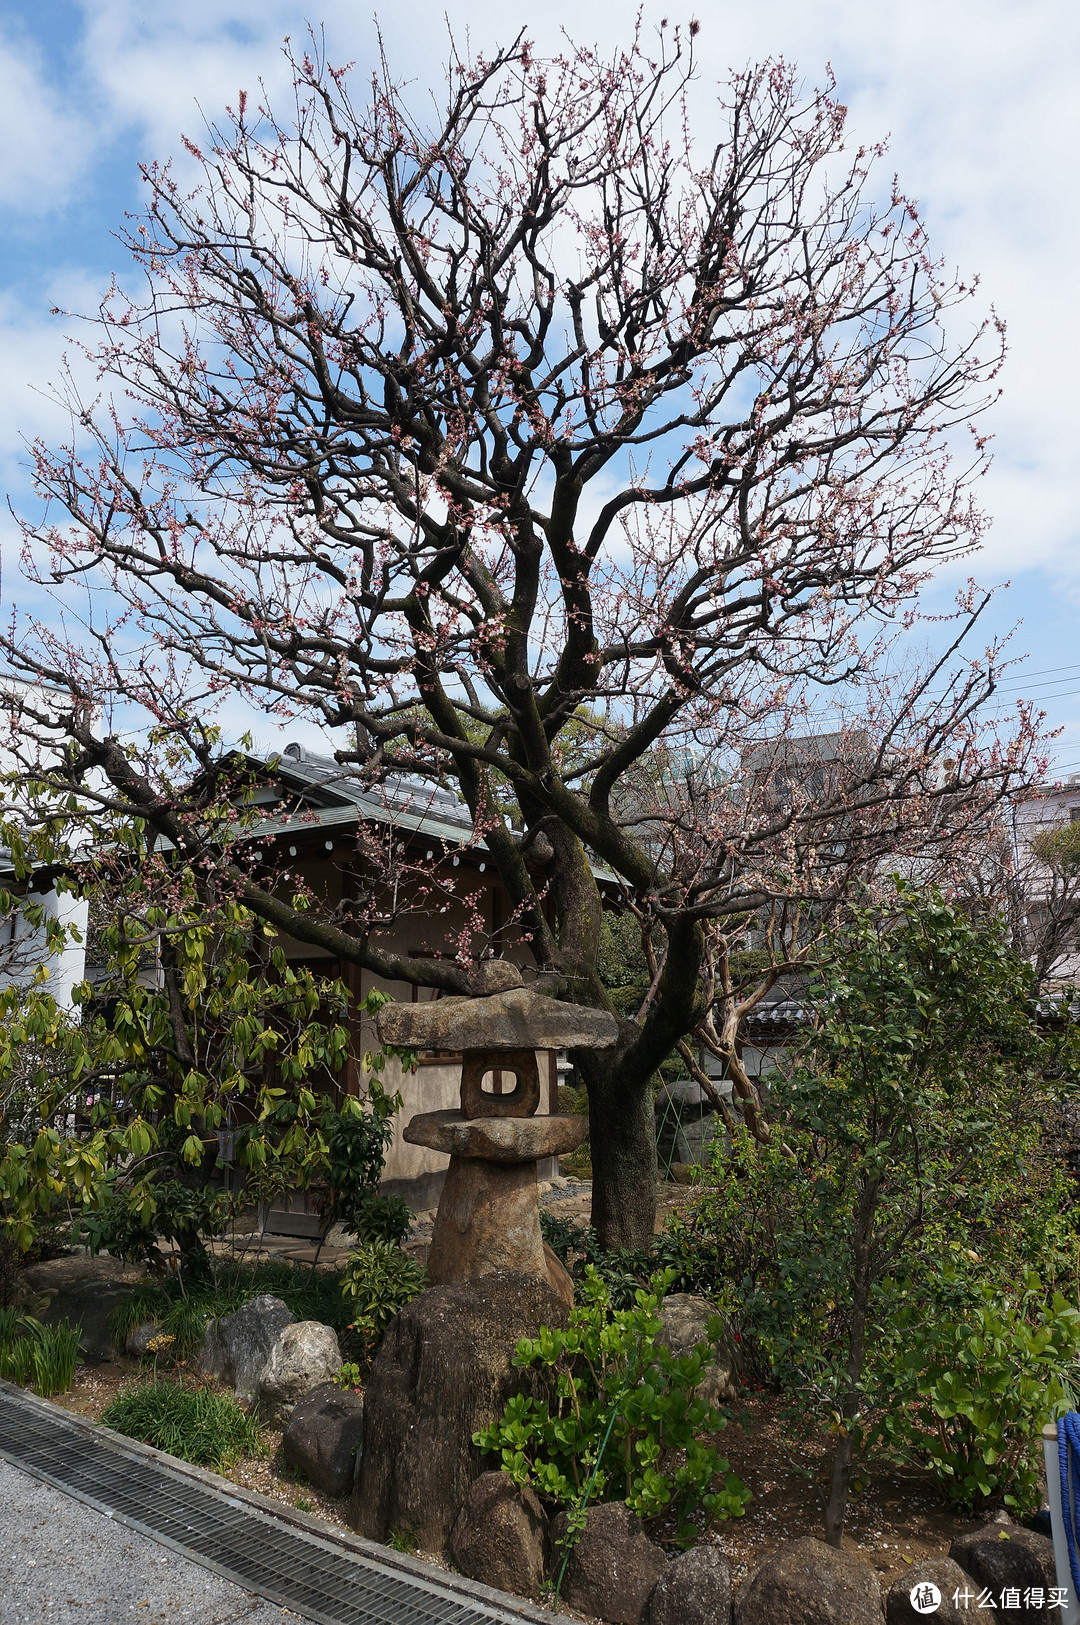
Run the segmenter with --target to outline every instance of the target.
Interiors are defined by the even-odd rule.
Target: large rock
[[[283,1301],[271,1295],[263,1294],[252,1299],[235,1311],[211,1323],[196,1358],[197,1367],[202,1374],[215,1377],[232,1387],[241,1397],[253,1399],[258,1391],[260,1379],[274,1345],[282,1331],[294,1322],[295,1317]]]
[[[19,1306],[44,1324],[54,1326],[66,1321],[81,1328],[79,1350],[82,1358],[89,1364],[100,1364],[114,1359],[119,1351],[114,1345],[109,1325],[113,1312],[127,1302],[136,1286],[150,1279],[144,1268],[104,1255],[64,1255],[33,1266],[25,1272],[25,1285],[30,1296]]]
[[[53,1291],[87,1282],[105,1282],[132,1287],[151,1278],[143,1266],[106,1255],[68,1254],[30,1266],[24,1273],[25,1284],[34,1292]]]
[[[994,1625],[999,1616],[993,1609],[977,1608],[971,1594],[971,1577],[950,1557],[938,1557],[918,1563],[894,1582],[886,1598],[886,1625],[919,1625],[931,1615],[933,1625],[972,1625],[973,1618]],[[941,1599],[937,1607],[932,1607],[935,1591]],[[962,1597],[966,1590],[969,1600],[965,1606]],[[923,1603],[922,1608],[915,1608],[916,1599]],[[954,1603],[953,1598],[958,1594],[958,1601]]]
[[[703,1369],[698,1389],[699,1396],[711,1404],[737,1400],[738,1394],[735,1379],[737,1364],[735,1346],[729,1334],[725,1334],[714,1344],[707,1333],[707,1322],[716,1312],[706,1298],[689,1294],[671,1294],[662,1301],[659,1312],[664,1328],[657,1339],[678,1356],[689,1354],[699,1342],[709,1345],[712,1352]]]
[[[257,1394],[260,1405],[270,1418],[280,1422],[289,1418],[296,1403],[314,1389],[330,1381],[341,1368],[342,1362],[338,1339],[332,1328],[317,1321],[302,1321],[285,1326],[271,1347],[267,1360],[257,1380]]]
[[[520,1488],[503,1472],[486,1472],[472,1483],[450,1534],[450,1552],[457,1569],[466,1576],[520,1596],[537,1597],[544,1582],[547,1554],[547,1520],[536,1496],[530,1487]]]
[[[26,1306],[29,1313],[46,1325],[55,1326],[65,1321],[80,1328],[79,1354],[86,1363],[96,1365],[113,1360],[119,1352],[115,1346],[110,1328],[111,1317],[130,1297],[132,1288],[104,1282],[87,1281],[57,1291],[44,1302],[37,1300]]]
[[[600,1503],[588,1509],[586,1521],[567,1562],[560,1593],[562,1600],[578,1612],[594,1616],[613,1625],[643,1625],[652,1593],[668,1562],[663,1551],[649,1539],[639,1518],[622,1502]],[[560,1513],[553,1526],[553,1563],[556,1578],[563,1563],[562,1549],[567,1525],[566,1513]]]
[[[511,1363],[518,1341],[536,1335],[541,1325],[566,1327],[567,1309],[547,1284],[531,1276],[509,1272],[427,1290],[400,1310],[388,1327],[372,1365],[365,1394],[363,1451],[348,1521],[361,1534],[382,1542],[397,1529],[411,1529],[421,1550],[441,1552],[471,1485],[491,1463],[472,1443],[473,1433],[498,1421],[509,1398],[515,1393],[549,1394],[551,1381],[541,1372],[519,1370]]]
[[[153,1320],[148,1320],[137,1325],[128,1336],[125,1347],[125,1352],[137,1358],[141,1358],[150,1352],[149,1344],[160,1335],[160,1328],[157,1322]]]
[[[734,1612],[735,1625],[882,1625],[882,1604],[877,1576],[861,1559],[809,1537],[784,1542],[751,1571],[737,1593]]]
[[[730,1625],[732,1614],[732,1577],[729,1562],[716,1547],[700,1545],[668,1562],[652,1592],[645,1617],[645,1625]]]
[[[401,1046],[448,1051],[582,1048],[610,1048],[617,1042],[618,1026],[612,1015],[592,1008],[563,1003],[521,988],[514,988],[482,998],[446,998],[414,1004],[392,1003],[382,1006],[375,1020],[381,1042]]]
[[[296,1402],[282,1439],[282,1452],[287,1463],[304,1474],[313,1485],[332,1496],[342,1496],[351,1490],[363,1437],[363,1399],[361,1395],[340,1388],[332,1382],[325,1382]]]
[[[996,1604],[1000,1625],[1018,1625],[1030,1616],[1023,1606],[1023,1592],[1030,1587],[1042,1588],[1046,1592],[1057,1585],[1056,1571],[1052,1541],[1045,1536],[1011,1522],[994,1521],[954,1539],[948,1555],[982,1587],[989,1590]],[[1007,1589],[1019,1590],[1021,1606],[1006,1608],[1000,1606],[1002,1593]]]

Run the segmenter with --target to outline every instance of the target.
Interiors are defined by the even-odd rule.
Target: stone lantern
[[[499,980],[519,983],[487,997],[449,997],[422,1004],[386,1004],[378,1013],[376,1025],[380,1041],[397,1046],[463,1053],[460,1109],[416,1114],[404,1130],[405,1141],[449,1154],[450,1162],[434,1225],[426,1275],[433,1286],[503,1271],[521,1271],[547,1280],[565,1301],[572,1302],[572,1283],[560,1262],[543,1243],[540,1230],[536,1164],[539,1158],[567,1154],[583,1143],[588,1119],[578,1115],[536,1116],[541,1094],[535,1050],[611,1048],[618,1038],[615,1018],[592,1008],[564,1004],[525,989],[513,967],[501,963]],[[512,1073],[516,1084],[509,1094],[495,1094],[482,1088],[486,1074]]]

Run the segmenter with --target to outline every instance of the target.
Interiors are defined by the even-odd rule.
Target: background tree
[[[73,1010],[58,1007],[47,981],[0,991],[0,1236],[13,1236],[25,1250],[48,1221],[69,1225],[85,1242],[161,1264],[160,1236],[178,1249],[182,1280],[210,1268],[203,1237],[223,1230],[237,1208],[222,1170],[240,1172],[248,1199],[316,1189],[330,1221],[358,1233],[372,1220],[395,1101],[380,1087],[384,1055],[351,1056],[344,985],[287,963],[274,931],[226,898],[210,914],[199,900],[193,875],[174,855],[147,869],[137,861],[145,832],[131,828],[124,844],[114,823],[110,845],[78,860],[53,852],[61,887],[78,888],[91,898],[91,931],[96,940],[95,980],[76,987]],[[350,1059],[367,1081],[366,1094],[339,1102],[338,1080]],[[31,867],[17,827],[4,831],[17,870]],[[392,1205],[377,1216],[399,1230],[401,1215]],[[31,843],[42,857],[43,837]]]
[[[1010,854],[1008,895],[1016,945],[1030,960],[1040,987],[1062,975],[1067,957],[1075,954],[1080,943],[1080,823],[1075,822],[1025,835],[1017,819],[1014,831],[1015,850]]]
[[[961,1505],[977,1505],[996,1491],[1029,1497],[1036,1485],[1038,1428],[1062,1393],[1058,1379],[1077,1355],[1080,1321],[1053,1293],[1055,1280],[1072,1283],[1076,1256],[1076,1177],[1060,1165],[1046,1131],[1056,1105],[1076,1093],[1076,1027],[1039,1030],[1031,966],[1009,949],[1001,920],[977,920],[939,895],[901,883],[890,906],[860,909],[821,946],[811,988],[817,1018],[791,1074],[773,1078],[776,1143],[748,1160],[746,1135],[717,1147],[711,1177],[691,1209],[684,1251],[700,1261],[701,1282],[754,1337],[774,1379],[796,1397],[805,1419],[830,1419],[836,1444],[825,1515],[826,1540],[841,1544],[853,1461],[879,1431],[903,1459],[932,1463]],[[943,1348],[953,1372],[925,1374]],[[1046,1316],[1060,1334],[1030,1337]],[[980,1316],[992,1350],[977,1347]],[[998,1293],[1014,1295],[1006,1313]]]
[[[1076,980],[1073,966],[1080,942],[1080,821],[1053,823],[1053,819],[1067,809],[1055,794],[1042,787],[1028,786],[1026,792],[1005,803],[985,826],[982,852],[974,852],[963,876],[958,878],[957,892],[974,917],[1004,919],[1012,947],[1031,964],[1037,987],[1053,999]]]
[[[977,701],[993,688],[996,658],[944,663],[900,690],[877,684],[883,654],[932,568],[976,545],[982,522],[966,487],[986,458],[978,435],[956,463],[956,439],[993,395],[1002,333],[959,312],[972,290],[934,264],[914,203],[871,177],[873,151],[848,149],[833,87],[807,94],[779,61],[733,75],[697,148],[688,139],[689,38],[664,29],[604,58],[584,48],[541,62],[523,37],[489,59],[453,54],[437,112],[421,120],[382,63],[362,104],[342,71],[313,54],[295,60],[295,102],[285,119],[242,94],[224,124],[186,147],[201,177],[148,167],[149,211],[126,235],[144,291],[107,293],[89,349],[105,392],[95,405],[68,386],[77,433],[71,447],[34,449],[44,517],[27,525],[26,571],[62,596],[88,591],[82,623],[23,615],[4,645],[11,672],[71,696],[56,712],[22,700],[13,745],[29,763],[35,734],[59,725],[71,745],[51,784],[98,818],[137,819],[185,857],[205,907],[226,888],[252,915],[383,976],[461,993],[473,987],[483,933],[429,943],[444,957],[413,959],[387,947],[380,891],[331,921],[255,878],[206,811],[227,796],[232,761],[206,717],[224,700],[328,730],[342,766],[377,786],[398,774],[461,790],[552,996],[611,1006],[597,963],[601,910],[595,863],[607,866],[661,951],[642,1009],[622,1017],[616,1050],[577,1057],[591,1100],[595,1224],[606,1243],[642,1244],[653,1228],[656,1165],[650,1078],[671,1049],[719,1008],[718,1047],[733,1055],[728,949],[749,918],[766,918],[781,966],[804,925],[874,878],[886,853],[941,849],[945,805],[963,833],[1024,767],[1030,736],[982,750]],[[823,794],[761,795],[752,752],[767,739],[813,730],[823,688],[859,718],[860,747],[845,751]]]

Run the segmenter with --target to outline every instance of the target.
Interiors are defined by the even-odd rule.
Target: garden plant
[[[175,1357],[187,1359],[202,1341],[209,1321],[232,1312],[254,1297],[267,1293],[283,1300],[298,1320],[317,1320],[331,1326],[345,1343],[354,1313],[342,1290],[342,1276],[333,1271],[313,1274],[309,1266],[279,1259],[221,1264],[213,1278],[181,1290],[180,1282],[171,1274],[136,1287],[110,1318],[110,1332],[117,1347],[123,1348],[135,1328],[150,1321],[175,1339]]]
[[[678,1541],[690,1544],[713,1519],[742,1516],[750,1494],[710,1441],[724,1427],[724,1417],[695,1393],[710,1349],[705,1344],[686,1355],[674,1355],[659,1338],[663,1326],[657,1310],[671,1279],[661,1274],[636,1295],[632,1308],[614,1309],[605,1282],[589,1268],[566,1330],[545,1327],[518,1345],[513,1361],[516,1366],[550,1371],[556,1388],[553,1402],[519,1394],[508,1401],[499,1423],[474,1435],[478,1448],[498,1454],[502,1469],[517,1482],[568,1511],[568,1537],[573,1542],[582,1527],[587,1500],[622,1500],[643,1519],[671,1518]]]
[[[161,1239],[173,1244],[179,1268],[175,1284],[182,1297],[216,1296],[227,1284],[207,1239],[221,1234],[242,1205],[307,1190],[326,1223],[350,1227],[359,1240],[402,1237],[409,1220],[401,1200],[382,1198],[377,1191],[398,1097],[381,1086],[387,1058],[382,1049],[352,1055],[348,1029],[349,995],[342,984],[289,965],[279,943],[244,909],[222,903],[210,924],[194,899],[189,875],[173,874],[168,895],[148,896],[139,873],[137,831],[130,845],[111,849],[110,876],[91,895],[98,960],[96,982],[74,988],[75,1011],[63,1010],[42,985],[0,991],[0,1231],[27,1256],[63,1221],[73,1241],[162,1269]],[[45,849],[39,840],[30,853],[18,828],[10,829],[14,862],[28,874]],[[351,1067],[362,1093],[336,1097],[338,1081]],[[149,985],[143,971],[150,960],[161,966],[161,985]],[[373,990],[363,1008],[373,1014],[386,996]],[[258,1257],[261,1241],[256,1230],[245,1246]],[[396,1051],[406,1069],[416,1058]]]
[[[350,1330],[356,1335],[366,1356],[371,1354],[397,1311],[417,1296],[427,1284],[424,1268],[401,1248],[388,1241],[376,1240],[350,1254],[341,1279],[341,1290],[351,1314]]]
[[[31,1316],[20,1314],[12,1309],[0,1309],[0,1378],[22,1385],[30,1385],[43,1399],[69,1391],[72,1385],[82,1327],[63,1321],[56,1325],[46,1325]]]
[[[949,1312],[945,1290],[936,1294],[938,1313],[927,1322],[923,1309],[910,1305],[896,1314],[896,1350],[890,1365],[892,1395],[876,1419],[871,1439],[904,1460],[928,1466],[942,1481],[952,1502],[965,1511],[998,1499],[1018,1515],[1033,1511],[1039,1502],[1042,1459],[1036,1445],[1041,1424],[1077,1407],[1080,1372],[1080,1311],[1058,1291],[1051,1292],[1032,1270],[1013,1288],[961,1281],[959,1301]]]

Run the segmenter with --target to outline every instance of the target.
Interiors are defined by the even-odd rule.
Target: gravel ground
[[[205,1625],[275,1625],[302,1617],[252,1594],[11,1466],[0,1460],[0,1625],[120,1625],[129,1619],[140,1625],[172,1625],[183,1620]]]

